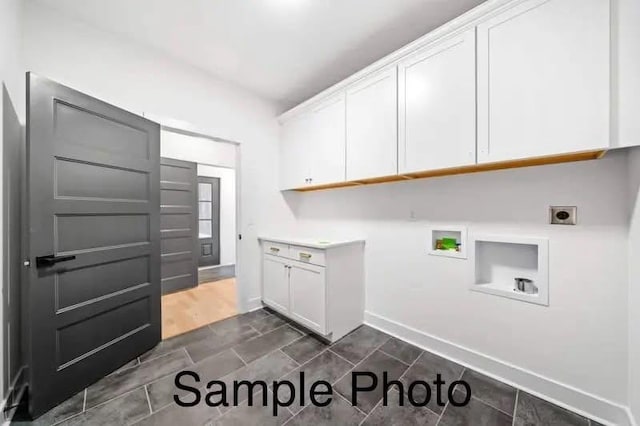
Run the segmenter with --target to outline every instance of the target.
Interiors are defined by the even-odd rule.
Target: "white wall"
[[[199,163],[211,164],[223,167],[234,168],[236,165],[236,146],[230,143],[220,142],[201,137],[192,136],[171,131],[162,130],[161,135],[161,156],[164,157]]]
[[[220,179],[220,265],[227,265],[235,264],[236,240],[236,174],[234,169],[218,167],[204,164],[198,164],[198,176],[215,177]]]
[[[22,73],[21,34],[22,19],[21,21],[22,8],[20,0],[1,0],[0,5],[0,84],[5,84],[19,117],[24,120],[25,114],[24,110],[25,100],[24,77]],[[0,195],[3,195],[4,184],[2,180],[3,173],[2,166],[2,149],[0,149]],[[0,402],[4,399],[4,389],[7,384],[2,383],[3,378],[0,373]],[[0,348],[0,366],[4,365],[4,348]],[[0,276],[4,281],[4,272],[2,262],[0,262]],[[0,346],[4,341],[2,334],[4,327],[0,327]],[[3,303],[0,299],[0,318],[3,318]],[[0,244],[0,259],[5,259],[2,250],[2,244]],[[0,228],[0,241],[4,238],[4,231]],[[3,212],[0,208],[0,223],[3,223]],[[0,100],[0,117],[3,116],[2,104]],[[0,147],[2,147],[2,132],[0,128]]]
[[[629,241],[629,394],[630,408],[637,422],[640,422],[640,303],[640,148],[634,148],[629,157],[629,184],[630,216]]]
[[[611,154],[599,161],[502,171],[290,195],[290,204],[300,220],[300,231],[320,239],[346,235],[366,237],[366,310],[371,313],[489,356],[619,404],[627,405],[628,282],[627,277],[627,164],[624,154]],[[469,223],[472,231],[548,237],[550,241],[550,307],[544,307],[470,291],[467,261],[426,255],[429,243],[428,226],[434,222]],[[573,227],[547,225],[549,205],[578,205],[579,226]]]
[[[243,236],[240,246],[237,271],[241,300],[245,305],[258,303],[260,295],[260,251],[257,234],[288,227],[293,218],[277,189],[278,151],[278,127],[275,120],[276,106],[235,87],[215,79],[196,69],[181,64],[155,51],[66,18],[53,11],[26,3],[25,10],[24,54],[27,69],[132,111],[192,123],[207,134],[241,143],[241,158],[240,195],[241,211],[240,230]]]

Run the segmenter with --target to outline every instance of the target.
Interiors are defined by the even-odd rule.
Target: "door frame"
[[[235,250],[236,308],[239,313],[244,313],[251,309],[250,302],[247,298],[248,294],[246,283],[240,277],[243,266],[240,254],[241,229],[242,217],[242,205],[241,201],[242,197],[242,180],[241,167],[242,163],[241,152],[241,142],[221,138],[213,136],[200,129],[193,126],[189,123],[179,120],[174,120],[166,117],[162,117],[146,113],[142,115],[160,124],[162,131],[166,131],[188,136],[196,137],[210,140],[214,142],[232,145],[235,149],[235,164],[232,168],[235,172],[236,199],[235,200],[236,208],[235,227],[236,245]],[[229,169],[231,167],[203,162],[199,164]]]

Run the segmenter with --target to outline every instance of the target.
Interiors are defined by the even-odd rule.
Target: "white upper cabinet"
[[[326,99],[312,109],[309,114],[309,125],[308,138],[310,143],[304,154],[305,162],[310,163],[309,184],[315,186],[345,181],[345,95],[343,91]]]
[[[397,174],[397,70],[394,66],[367,77],[349,88],[346,95],[346,177],[347,181]]]
[[[610,45],[609,0],[530,0],[519,4],[483,22],[477,27],[478,43],[478,162],[491,162],[609,147],[610,70]]]
[[[289,119],[281,126],[281,189],[293,189],[341,182],[345,181],[345,97],[344,92],[330,97],[319,103],[310,109]]]
[[[436,44],[428,46],[411,55],[400,63],[398,67],[399,92],[398,106],[399,128],[399,173],[405,173],[475,164],[476,158],[476,121],[475,28]]]
[[[299,188],[308,185],[311,172],[311,160],[308,154],[310,143],[311,131],[309,115],[304,113],[292,118],[283,124],[281,130],[281,153],[280,157],[281,161],[280,167],[281,177],[281,189],[287,189]]]

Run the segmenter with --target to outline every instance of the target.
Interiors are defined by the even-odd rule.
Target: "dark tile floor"
[[[231,318],[162,342],[157,347],[58,406],[34,422],[13,422],[19,424],[52,425],[266,425],[440,425],[444,426],[465,425],[568,425],[596,426],[596,423],[514,388],[366,326],[361,327],[333,345],[328,345],[305,332],[299,327],[267,310],[259,310]],[[262,390],[253,395],[254,405],[249,407],[246,387],[238,395],[239,406],[209,407],[204,401],[194,408],[181,408],[173,400],[174,393],[191,399],[194,395],[178,392],[174,385],[175,373],[186,369],[197,372],[205,383],[211,380],[220,380],[227,384],[227,399],[232,400],[231,382],[242,380],[262,380],[268,383],[278,380],[290,379],[298,396],[300,372],[304,372],[307,386],[317,380],[324,380],[332,384],[334,392],[332,402],[323,408],[304,402],[297,400],[291,407],[279,409],[276,417],[272,413],[272,385],[267,391],[267,407],[262,404]],[[468,405],[458,408],[442,397],[443,406],[438,405],[434,393],[427,407],[414,407],[408,403],[407,387],[416,380],[433,381],[438,373],[447,384],[460,378],[470,385],[472,396]],[[359,395],[357,407],[351,404],[351,371],[366,371],[375,374],[379,384],[370,392]],[[389,392],[387,407],[382,403],[383,395],[382,383],[383,372],[387,372],[387,380],[396,380],[404,385],[404,395],[395,387]],[[414,386],[413,392],[414,401],[424,401],[427,393],[426,387]],[[466,397],[464,389],[457,387],[452,397],[455,402]],[[284,402],[287,398],[289,390],[282,386],[277,393]],[[404,408],[398,405],[401,399],[405,402]]]

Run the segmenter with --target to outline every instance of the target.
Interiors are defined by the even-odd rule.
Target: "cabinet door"
[[[311,171],[310,175],[311,185],[320,185],[345,181],[345,97],[344,92],[329,98],[314,108],[310,113],[310,145],[305,156],[310,163]]]
[[[283,313],[289,312],[289,270],[284,261],[276,257],[269,255],[263,255],[263,288],[262,299],[265,304]]]
[[[432,46],[427,46],[400,63],[398,67],[399,77],[399,173],[414,172],[475,164],[476,122],[475,30],[473,29]]]
[[[326,334],[326,309],[325,286],[325,271],[323,267],[319,267],[312,265],[300,264],[294,262],[290,269],[290,314],[292,318],[310,329],[318,332],[322,334]]]
[[[309,114],[304,113],[294,117],[282,124],[281,131],[280,161],[281,177],[280,175],[282,190],[299,188],[309,184],[308,180],[310,177],[310,162],[311,160],[309,152],[310,140],[312,133],[310,126]]]
[[[478,25],[478,162],[489,162],[595,149],[609,146],[609,109],[610,105],[609,80],[609,0],[528,0]]]
[[[393,66],[361,81],[347,91],[346,106],[346,181],[392,175],[397,174],[397,68]]]

